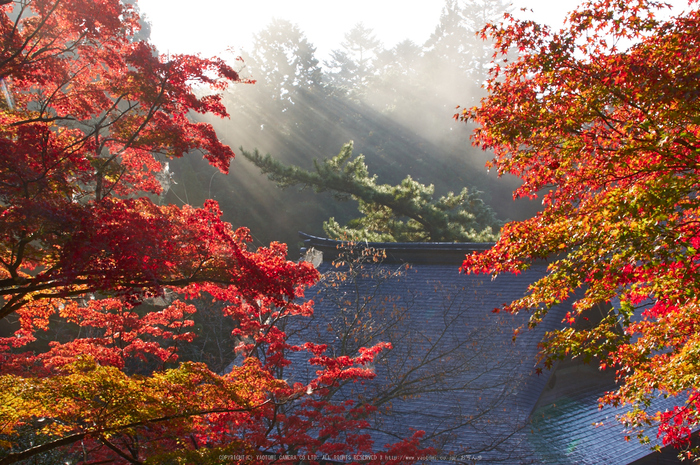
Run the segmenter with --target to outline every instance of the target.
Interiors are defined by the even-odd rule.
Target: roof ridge
[[[304,241],[304,247],[301,251],[302,256],[311,248],[322,251],[327,258],[336,258],[341,248],[348,246],[372,248],[385,250],[387,257],[385,261],[392,262],[402,262],[428,264],[449,263],[462,263],[466,254],[473,252],[489,250],[496,243],[490,242],[481,243],[437,242],[379,242],[357,241],[343,241],[315,236],[299,231],[299,235]]]

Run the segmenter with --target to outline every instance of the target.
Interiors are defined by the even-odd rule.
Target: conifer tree
[[[262,156],[257,150],[252,153],[242,151],[243,155],[282,188],[299,185],[305,188],[311,187],[317,192],[331,191],[338,200],[354,199],[359,202],[358,209],[363,216],[342,226],[331,217],[323,226],[330,238],[375,241],[414,241],[477,242],[494,240],[500,224],[494,213],[479,197],[478,192],[469,192],[466,187],[458,194],[450,193],[435,200],[435,186],[422,184],[407,176],[399,185],[377,184],[377,175],[370,175],[362,155],[352,158],[353,143],[345,144],[337,156],[320,162],[314,161],[314,171],[307,171],[296,166],[286,166],[269,156]]]
[[[331,60],[324,63],[330,70],[328,76],[330,83],[335,89],[347,95],[351,98],[361,97],[366,91],[371,79],[376,73],[376,62],[383,49],[381,43],[374,35],[372,30],[359,23],[352,28],[349,32],[345,34],[345,39],[341,45],[342,49],[331,51]]]

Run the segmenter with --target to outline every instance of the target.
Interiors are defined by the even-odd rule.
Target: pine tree
[[[345,40],[341,45],[343,49],[331,51],[331,60],[324,63],[330,69],[329,76],[330,84],[337,90],[351,98],[359,98],[365,93],[372,77],[376,75],[376,62],[383,49],[381,43],[374,35],[372,30],[359,23],[352,28],[345,36]]]
[[[320,162],[314,161],[315,171],[307,171],[296,166],[286,166],[269,156],[262,156],[257,150],[252,153],[242,151],[243,155],[282,188],[299,185],[305,188],[311,187],[317,192],[331,191],[338,200],[354,199],[359,203],[358,208],[362,216],[342,226],[331,217],[324,225],[324,229],[331,238],[358,240],[397,242],[410,241],[459,242],[488,241],[495,240],[500,224],[492,210],[479,197],[479,192],[469,192],[466,187],[458,194],[450,193],[435,200],[435,186],[421,184],[408,176],[397,185],[377,184],[377,175],[370,175],[362,155],[352,158],[353,142],[345,145],[337,156]]]

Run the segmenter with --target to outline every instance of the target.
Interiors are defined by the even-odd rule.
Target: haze
[[[296,1],[268,0],[253,2],[201,0],[193,5],[182,1],[140,0],[139,6],[151,24],[151,39],[162,53],[199,53],[211,57],[233,46],[235,55],[242,55],[241,76],[257,80],[255,85],[235,85],[223,96],[231,119],[206,121],[214,125],[219,137],[238,152],[256,149],[284,163],[310,170],[314,161],[334,157],[348,141],[354,141],[355,154],[363,154],[370,173],[377,175],[378,183],[396,185],[408,176],[426,186],[434,184],[437,196],[466,189],[481,192],[483,201],[493,209],[499,220],[520,220],[532,216],[541,206],[541,201],[511,200],[517,179],[498,178],[483,167],[491,155],[470,146],[470,126],[454,121],[455,106],[469,107],[478,104],[493,49],[474,35],[487,21],[498,21],[509,10],[518,17],[537,20],[559,30],[566,13],[578,4],[577,0],[543,1],[474,0],[413,2],[409,8],[405,0],[359,0],[353,3],[315,0]],[[237,226],[249,226],[259,246],[274,240],[295,245],[298,230],[324,236],[323,222],[331,217],[342,224],[358,218],[357,204],[297,189],[280,190],[243,157],[237,157],[229,176],[222,176],[205,164],[182,159],[170,162],[173,183],[165,202],[199,204],[209,197],[219,201],[226,220]]]
[[[178,53],[201,53],[206,56],[220,55],[229,47],[239,50],[250,48],[253,35],[263,29],[275,18],[287,20],[298,25],[312,44],[317,48],[317,55],[322,61],[342,42],[344,34],[360,21],[372,30],[388,49],[407,38],[420,45],[428,39],[439,19],[444,4],[443,0],[434,0],[407,2],[403,0],[357,0],[353,2],[330,2],[326,0],[274,0],[244,1],[200,0],[195,3],[183,0],[139,0],[140,9],[152,23],[151,41],[163,52]],[[533,9],[532,13],[518,12],[518,16],[532,18],[556,27],[560,25],[566,13],[578,4],[579,0],[562,0],[555,2],[544,0],[518,0],[512,4],[517,11],[522,8]]]

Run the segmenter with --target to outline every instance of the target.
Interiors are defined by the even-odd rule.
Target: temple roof
[[[466,254],[474,252],[487,250],[495,244],[491,243],[462,243],[428,242],[362,242],[340,241],[314,236],[299,232],[300,237],[304,239],[304,247],[302,251],[302,255],[311,248],[322,251],[327,260],[331,261],[337,257],[340,249],[345,245],[349,244],[385,250],[386,254],[385,263],[434,264],[446,264],[450,263],[461,264]]]
[[[538,375],[538,345],[545,333],[562,327],[562,319],[571,309],[571,301],[552,308],[541,323],[531,330],[526,329],[530,315],[523,312],[517,315],[493,313],[494,309],[525,294],[529,285],[546,274],[547,262],[539,262],[523,273],[492,276],[459,273],[459,266],[467,253],[488,249],[493,244],[425,243],[350,243],[303,235],[305,243],[304,255],[316,250],[316,266],[325,278],[306,295],[314,301],[315,314],[306,330],[333,347],[348,330],[348,320],[366,326],[353,337],[371,334],[374,342],[388,340],[395,346],[376,367],[377,378],[363,387],[352,385],[338,395],[376,397],[389,386],[396,388],[402,381],[426,384],[421,392],[392,400],[388,414],[378,418],[372,434],[378,449],[415,429],[425,430],[427,437],[473,460],[477,457],[502,463],[597,464],[628,464],[650,455],[649,445],[642,445],[634,438],[627,441],[616,416],[624,411],[620,409],[598,408],[598,399],[604,392],[615,388],[613,372],[599,372],[596,365],[587,365],[575,360],[564,361]],[[369,249],[384,250],[379,261],[368,260],[353,269],[350,278],[335,279],[349,268],[336,262],[347,246],[356,250]],[[659,399],[652,408],[672,408],[673,400]],[[439,354],[432,362],[421,365],[415,361],[427,360],[428,353]],[[398,367],[413,372],[403,379]],[[522,329],[517,338],[513,339],[515,328]]]

